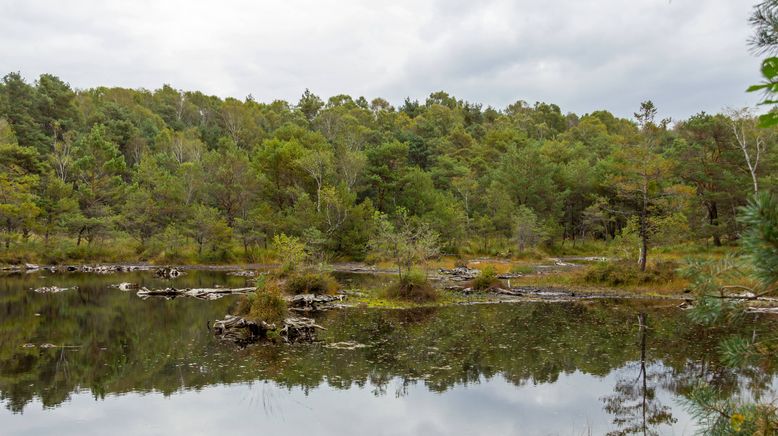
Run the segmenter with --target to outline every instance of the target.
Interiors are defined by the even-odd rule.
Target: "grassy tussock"
[[[420,271],[411,271],[411,272],[399,278],[399,280],[386,289],[386,298],[415,302],[420,303],[437,301],[439,297],[439,293],[429,282],[425,274]]]

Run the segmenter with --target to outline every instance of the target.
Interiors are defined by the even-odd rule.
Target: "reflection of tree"
[[[640,343],[640,356],[638,376],[634,379],[628,376],[619,379],[616,383],[613,394],[602,399],[605,404],[605,410],[614,416],[613,423],[620,428],[607,434],[614,436],[632,434],[657,435],[656,428],[663,424],[671,424],[677,421],[671,414],[669,407],[661,404],[656,395],[657,380],[662,378],[665,374],[657,372],[649,372],[646,353],[647,329],[647,314],[642,312],[638,314]]]
[[[107,284],[127,280],[144,283],[149,273],[135,277],[51,276],[56,285],[79,285],[79,292],[40,295],[28,290],[41,282],[25,277],[0,281],[0,402],[11,411],[20,411],[37,397],[46,407],[56,407],[77,389],[88,389],[97,399],[113,393],[158,391],[164,394],[216,384],[268,380],[284,388],[312,391],[325,383],[333,389],[348,389],[354,386],[373,388],[376,395],[404,395],[415,382],[434,392],[443,392],[454,386],[472,384],[498,376],[515,385],[553,383],[562,375],[576,371],[601,377],[635,359],[632,335],[636,302],[543,303],[514,305],[484,305],[406,310],[353,309],[325,312],[317,320],[328,329],[320,334],[324,342],[354,341],[368,346],[352,350],[329,349],[319,344],[295,346],[254,345],[241,350],[215,340],[205,327],[205,320],[223,317],[232,302],[228,299],[207,302],[187,299],[141,301],[133,294],[107,289]],[[702,370],[689,362],[699,362],[727,331],[711,334],[692,328],[680,313],[658,308],[647,308],[651,318],[650,345],[657,348],[650,355],[656,361],[661,361],[668,375],[661,385],[670,392],[683,392]],[[226,278],[192,273],[178,279],[181,286],[201,287],[223,282]],[[70,345],[78,348],[24,348],[24,343]],[[776,323],[760,322],[758,329],[773,329]],[[650,383],[657,381],[646,362]],[[726,391],[732,383],[716,384]],[[747,380],[758,375],[745,373]]]

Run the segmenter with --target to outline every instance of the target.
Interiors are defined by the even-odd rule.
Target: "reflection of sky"
[[[613,429],[610,416],[602,410],[602,397],[612,394],[617,378],[625,375],[622,369],[601,378],[581,373],[561,374],[557,382],[550,384],[515,386],[499,377],[466,386],[458,385],[443,393],[435,393],[426,389],[421,382],[411,385],[403,392],[401,380],[393,380],[382,395],[375,395],[375,387],[368,385],[339,391],[323,384],[306,395],[298,389],[287,390],[272,383],[260,383],[210,386],[199,391],[184,391],[166,398],[160,394],[132,394],[107,396],[105,400],[94,400],[89,392],[73,394],[70,401],[54,409],[43,409],[37,401],[26,407],[24,413],[15,415],[0,410],[0,428],[3,435],[169,435],[173,434],[200,435],[226,434],[311,435],[561,435],[602,434]],[[672,427],[659,427],[660,434],[694,434],[694,427],[689,417],[674,399],[660,388],[658,392],[661,403],[671,407],[678,422]]]

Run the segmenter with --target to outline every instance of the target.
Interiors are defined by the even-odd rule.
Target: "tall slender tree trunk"
[[[644,182],[643,197],[643,202],[640,215],[639,229],[640,243],[640,251],[639,260],[638,260],[641,272],[646,270],[648,247],[648,205],[647,182]]]
[[[713,229],[713,237],[714,245],[718,247],[722,245],[718,227],[719,225],[718,216],[717,205],[715,201],[710,201],[707,206],[708,212],[709,224]]]

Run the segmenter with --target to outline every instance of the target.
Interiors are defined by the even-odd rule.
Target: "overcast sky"
[[[19,71],[31,81],[44,72],[55,74],[78,89],[103,85],[155,89],[166,83],[177,88],[239,98],[252,94],[259,101],[284,99],[295,102],[306,87],[323,97],[343,93],[370,98],[381,96],[398,105],[407,96],[422,100],[433,91],[442,90],[462,99],[502,108],[517,100],[553,102],[566,111],[582,113],[604,108],[622,116],[631,116],[642,100],[653,99],[663,117],[683,118],[702,110],[715,113],[725,107],[754,104],[758,96],[744,94],[745,87],[759,81],[759,59],[748,53],[746,42],[750,31],[747,21],[754,0],[326,0],[210,0],[0,0],[0,72]]]

